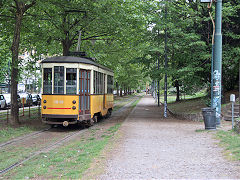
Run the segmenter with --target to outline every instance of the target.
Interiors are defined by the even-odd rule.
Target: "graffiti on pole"
[[[220,110],[219,105],[221,102],[221,96],[220,98],[221,92],[221,75],[219,71],[220,70],[215,70],[213,74],[213,96],[214,94],[213,99],[213,107],[216,108],[216,118],[220,118],[221,113]]]

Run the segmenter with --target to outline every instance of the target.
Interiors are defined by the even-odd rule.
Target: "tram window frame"
[[[99,94],[102,94],[102,73],[99,73],[100,76],[99,81]]]
[[[43,94],[52,94],[52,81],[53,79],[52,74],[52,70],[54,69],[50,68],[43,68]]]
[[[96,71],[94,71],[94,74],[93,79],[94,77],[93,84],[94,88],[93,93],[97,95],[100,95],[105,94],[105,85],[106,83],[105,78],[104,80],[106,74]]]
[[[95,73],[95,78],[94,91],[95,93],[93,94],[98,94],[99,93],[98,90],[98,74],[100,74],[96,71],[94,71]]]
[[[66,84],[65,82],[66,86],[66,94],[76,94],[77,90],[77,68],[66,68]],[[75,81],[74,79],[75,76]],[[71,79],[68,79],[69,78]]]
[[[54,94],[64,94],[64,85],[65,73],[64,66],[54,66]]]
[[[96,94],[96,71],[93,71],[93,90],[94,88],[93,94]]]
[[[107,77],[107,92],[108,94],[112,94],[113,92],[113,82],[114,84],[113,80],[113,76],[109,75]]]

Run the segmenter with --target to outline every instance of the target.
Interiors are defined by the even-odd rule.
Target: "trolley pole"
[[[214,47],[213,58],[214,58],[213,65],[213,86],[212,90],[213,98],[213,108],[216,108],[216,125],[219,126],[221,125],[221,119],[220,121],[221,115],[221,91],[222,63],[222,32],[221,28],[222,24],[222,0],[217,0],[216,5],[216,14],[215,25],[216,29],[215,30]]]
[[[165,72],[164,87],[164,116],[166,119],[167,115],[167,70],[168,66],[167,51],[167,27],[165,27],[165,66],[164,64]],[[166,2],[165,7],[165,21],[167,21],[167,1],[164,2]],[[165,26],[167,23],[168,22],[165,22]]]

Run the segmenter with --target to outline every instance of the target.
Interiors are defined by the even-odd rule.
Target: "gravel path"
[[[218,147],[216,143],[217,141],[212,138],[212,132],[196,132],[195,129],[203,129],[203,123],[199,123],[175,119],[173,118],[163,119],[162,114],[163,114],[155,104],[154,99],[150,96],[145,96],[128,117],[121,127],[120,132],[124,135],[118,140],[119,145],[112,151],[107,160],[105,169],[105,173],[98,177],[97,179],[149,179],[172,178],[205,179],[215,178],[233,179],[240,178],[240,167],[239,163],[233,162],[229,162],[222,156],[222,149]]]

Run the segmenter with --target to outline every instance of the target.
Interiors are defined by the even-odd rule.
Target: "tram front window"
[[[66,94],[76,94],[77,84],[77,69],[75,68],[67,68],[66,71]]]
[[[54,94],[64,94],[64,66],[55,66],[54,69]]]
[[[44,68],[44,72],[43,75],[44,73],[43,86],[43,93],[46,94],[52,94],[52,68]]]

